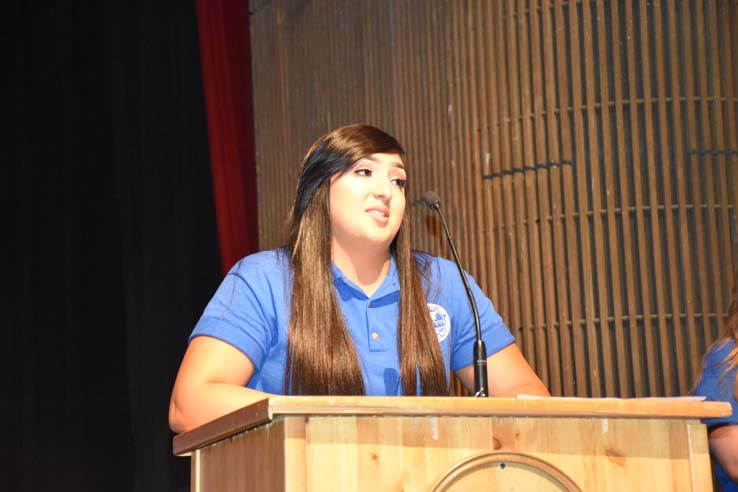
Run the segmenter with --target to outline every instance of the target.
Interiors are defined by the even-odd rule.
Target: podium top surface
[[[576,398],[560,397],[546,398],[528,397],[506,398],[434,397],[376,397],[354,396],[271,396],[174,437],[173,444],[174,455],[184,454],[224,438],[269,422],[277,417],[292,416],[467,416],[479,417],[492,416],[584,418],[637,418],[700,419],[730,415],[732,409],[728,403],[699,401],[694,398]]]

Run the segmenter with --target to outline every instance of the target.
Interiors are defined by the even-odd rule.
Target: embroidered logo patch
[[[447,337],[449,333],[451,325],[450,318],[446,310],[441,306],[429,303],[427,305],[429,309],[431,319],[433,323],[439,343],[440,342],[444,341]]]

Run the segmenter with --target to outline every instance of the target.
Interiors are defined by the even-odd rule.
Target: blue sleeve
[[[732,414],[728,416],[709,419],[703,421],[709,428],[726,424],[738,424],[738,404],[734,392],[734,386],[738,369],[734,368],[723,375],[724,366],[721,362],[733,346],[733,343],[728,345],[716,348],[710,349],[703,363],[703,374],[695,389],[694,394],[700,396],[705,396],[707,401],[722,401],[730,403],[732,407]]]
[[[471,276],[467,274],[467,278],[478,309],[482,338],[485,343],[488,357],[515,342],[515,339],[494,307],[491,301],[482,291]],[[460,326],[455,337],[452,355],[452,369],[457,370],[473,364],[473,346],[476,339],[476,329],[472,310],[464,290],[464,300],[469,306],[461,315],[457,314]]]
[[[207,306],[191,335],[190,340],[198,336],[209,336],[223,341],[233,346],[245,354],[257,369],[261,366],[276,335],[277,315],[274,296],[275,280],[279,279],[280,274],[266,270],[262,263],[247,257],[236,264],[226,276]]]
[[[438,297],[442,304],[449,309],[454,333],[451,350],[451,369],[455,371],[473,364],[473,348],[476,337],[476,330],[472,309],[455,263],[441,258],[436,258],[434,273],[432,281],[431,292],[438,291]],[[476,303],[479,316],[482,335],[487,351],[488,357],[515,342],[515,339],[495,309],[491,301],[483,292],[470,275],[465,273],[468,282]]]

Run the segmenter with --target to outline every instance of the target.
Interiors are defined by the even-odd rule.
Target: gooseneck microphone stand
[[[487,356],[486,347],[481,335],[481,327],[476,303],[465,274],[458,254],[450,232],[442,212],[441,207],[440,198],[432,191],[427,191],[423,196],[424,203],[438,214],[457,267],[467,294],[473,313],[476,330],[476,339],[473,350],[475,394],[474,397],[488,397],[487,376]]]

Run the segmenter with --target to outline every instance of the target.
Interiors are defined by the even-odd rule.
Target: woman
[[[705,396],[708,401],[725,401],[731,403],[733,413],[729,416],[706,420],[710,450],[715,460],[715,475],[721,485],[723,492],[738,492],[738,295],[738,269],[735,275],[732,294],[732,301],[728,309],[728,315],[721,338],[714,343],[706,353],[702,365],[702,371],[694,391],[696,395]]]
[[[472,348],[474,339],[474,325],[468,300],[453,262],[412,252],[406,211],[404,150],[394,138],[371,126],[353,125],[339,128],[315,141],[304,159],[291,216],[291,230],[287,247],[245,257],[230,270],[194,330],[175,383],[170,406],[170,427],[176,432],[184,431],[274,393],[314,395],[447,395],[451,369],[469,389],[473,386]],[[545,387],[527,363],[490,302],[471,279],[488,351],[489,388],[491,396],[525,394],[549,395]]]

